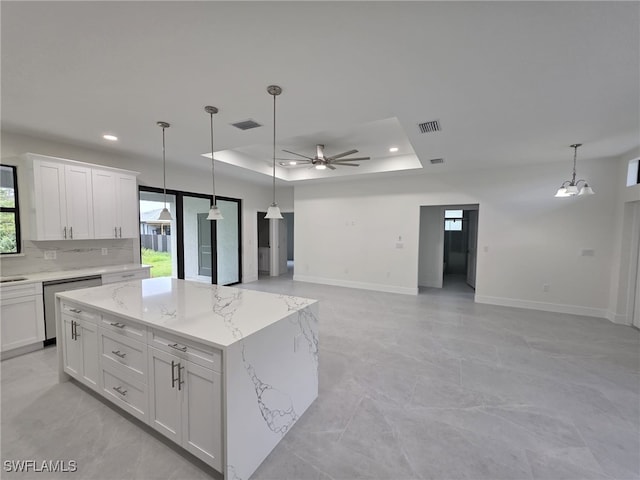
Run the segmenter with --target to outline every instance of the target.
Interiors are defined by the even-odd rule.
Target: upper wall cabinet
[[[129,238],[136,237],[138,232],[137,203],[137,184],[135,175],[126,173],[106,170],[92,169],[94,226],[95,238]]]
[[[138,229],[136,172],[114,169],[78,162],[33,154],[25,154],[33,182],[32,199],[32,240],[59,240],[117,238],[132,238],[137,236]]]

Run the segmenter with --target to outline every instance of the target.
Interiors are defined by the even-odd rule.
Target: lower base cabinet
[[[77,319],[67,315],[63,315],[64,329],[63,339],[64,353],[64,370],[69,374],[95,390],[99,390],[99,383],[100,372],[98,354],[98,337],[96,324],[83,320]]]
[[[152,427],[219,471],[222,467],[222,442],[221,403],[222,399],[221,374],[180,357],[149,346],[149,382],[150,418],[149,422]]]

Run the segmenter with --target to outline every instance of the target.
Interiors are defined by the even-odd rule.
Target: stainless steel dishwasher
[[[97,276],[89,276],[43,282],[44,313],[45,325],[45,337],[44,346],[50,345],[56,343],[55,301],[55,293],[86,288],[102,285],[101,276]]]

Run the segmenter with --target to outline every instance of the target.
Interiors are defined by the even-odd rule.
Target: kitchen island
[[[318,394],[318,302],[314,300],[167,278],[154,278],[61,293],[57,294],[57,332],[64,332],[58,350],[60,382],[73,377],[163,434],[223,474],[226,479],[247,479],[312,403]]]

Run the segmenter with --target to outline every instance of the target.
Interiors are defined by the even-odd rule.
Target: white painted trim
[[[572,314],[600,318],[609,318],[609,314],[606,309],[601,309],[574,305],[558,304],[525,300],[500,297],[495,297],[479,295],[475,295],[475,302],[479,303],[512,307],[560,313]]]
[[[299,275],[294,274],[293,280],[297,281],[329,285],[351,288],[355,288],[369,290],[410,295],[418,295],[418,287],[405,287],[390,285],[378,284],[352,281],[335,279],[319,277]]]
[[[628,316],[627,314],[618,314],[614,312],[608,310],[606,318],[613,323],[624,325],[631,326],[631,320]]]

